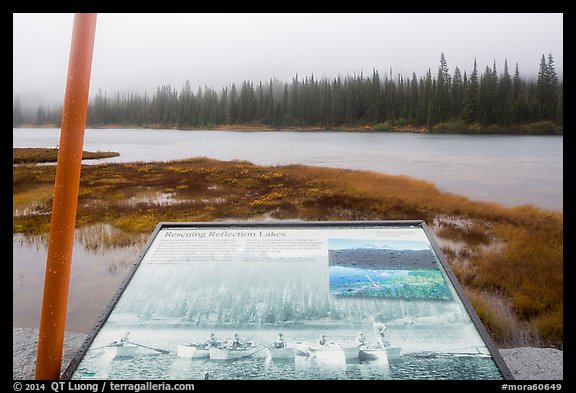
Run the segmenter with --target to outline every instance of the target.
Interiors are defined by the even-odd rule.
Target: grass
[[[50,162],[57,162],[58,154],[59,149],[55,148],[13,148],[13,164]],[[116,152],[93,152],[83,151],[82,159],[92,159],[105,158],[119,156],[120,154]]]
[[[151,233],[159,221],[215,221],[271,218],[314,221],[424,219],[441,244],[442,250],[476,310],[497,344],[502,347],[524,345],[563,347],[563,213],[526,206],[509,208],[493,203],[476,202],[464,197],[438,191],[432,183],[401,176],[392,176],[370,172],[296,165],[263,167],[244,161],[220,161],[202,158],[184,160],[154,163],[125,163],[86,165],[82,169],[77,219],[77,227],[110,224],[110,235],[100,238],[101,243],[116,246],[130,243],[130,236],[141,237]],[[13,167],[13,198],[15,209],[29,208],[25,214],[13,214],[13,229],[15,233],[41,234],[49,230],[51,202],[50,188],[54,185],[55,167],[24,164]]]

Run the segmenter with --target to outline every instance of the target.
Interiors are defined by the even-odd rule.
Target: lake
[[[530,204],[547,209],[563,210],[563,136],[434,135],[409,133],[331,132],[288,131],[284,132],[189,131],[126,129],[87,129],[85,135],[84,149],[91,151],[117,151],[122,155],[114,158],[84,161],[88,163],[139,161],[163,161],[201,156],[224,160],[241,159],[264,165],[299,164],[369,170],[391,174],[405,175],[431,181],[441,190],[463,195],[476,200],[497,202],[509,206]],[[134,247],[92,250],[83,246],[81,238],[94,238],[111,229],[104,226],[78,228],[73,257],[68,307],[67,330],[85,333],[89,333],[137,257],[146,240]],[[39,322],[47,248],[47,236],[27,237],[17,233],[13,238],[13,327],[39,327]],[[59,129],[13,129],[13,147],[56,147],[59,142]]]
[[[118,151],[120,157],[86,161],[87,164],[102,162],[161,161],[201,156],[223,160],[246,160],[263,165],[301,164],[367,170],[396,175],[404,175],[433,182],[440,190],[463,195],[475,200],[497,202],[507,206],[530,204],[546,209],[563,210],[563,136],[460,135],[378,132],[333,132],[289,131],[277,132],[255,131],[197,131],[130,129],[86,129],[84,149],[91,151]],[[23,129],[13,129],[13,147],[56,147],[59,142],[59,129]]]

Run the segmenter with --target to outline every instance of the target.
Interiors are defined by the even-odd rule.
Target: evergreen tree
[[[391,67],[389,71],[389,76],[385,79],[384,86],[384,120],[393,120],[397,119],[396,104],[396,97],[397,93],[396,88],[396,84],[393,78],[392,73]]]
[[[396,120],[402,119],[405,121],[407,117],[408,110],[407,95],[406,86],[404,82],[404,78],[398,73],[398,85],[396,97]]]
[[[238,95],[237,93],[235,84],[232,84],[229,99],[229,111],[228,109],[229,115],[229,119],[228,123],[231,124],[236,124],[239,122],[238,115],[239,110],[238,107]]]
[[[180,101],[177,123],[179,127],[187,127],[192,124],[193,112],[193,95],[190,84],[189,80],[186,81],[180,93],[179,101]]]
[[[465,92],[465,85],[459,68],[455,66],[454,75],[452,81],[452,87],[450,91],[450,118],[456,118],[461,117]]]
[[[526,95],[525,90],[526,90],[520,75],[518,63],[516,63],[514,76],[512,80],[512,105],[511,124],[523,124],[529,121],[530,117],[530,113],[529,106]]]
[[[499,81],[498,89],[499,93],[499,99],[501,103],[504,102],[512,90],[512,79],[509,72],[506,58],[504,64],[504,69]]]
[[[540,115],[542,119],[551,120],[556,118],[558,101],[558,79],[555,70],[553,58],[551,54],[549,54],[547,61],[545,55],[542,55],[536,87],[536,99]]]
[[[514,120],[514,106],[513,83],[508,68],[507,60],[505,58],[504,66],[504,70],[500,78],[498,86],[498,94],[499,102],[498,109],[500,109],[498,113],[498,117],[501,124],[508,125],[512,124]]]
[[[491,70],[487,65],[484,73],[481,78],[479,94],[480,114],[480,120],[481,124],[488,125],[494,124],[497,120],[498,96],[497,87],[498,89],[498,82],[495,61]]]
[[[228,88],[224,87],[220,96],[220,104],[219,106],[220,110],[220,114],[222,121],[222,123],[226,124],[230,124],[230,118],[228,100]]]
[[[464,100],[463,111],[463,120],[470,124],[477,122],[479,117],[479,87],[477,65],[476,58],[474,62],[472,74],[470,76],[468,84],[466,87]]]
[[[449,72],[444,54],[442,52],[440,60],[440,64],[438,71],[436,84],[435,109],[435,117],[433,125],[434,123],[447,121],[450,115],[450,92],[451,84]]]
[[[563,83],[559,83],[558,94],[558,103],[556,112],[555,121],[559,123],[561,125],[563,125]]]
[[[431,86],[430,100],[428,105],[427,114],[427,127],[430,131],[434,125],[438,123],[438,114],[437,112],[438,106],[436,101],[437,97],[437,89],[436,80],[434,79]]]
[[[37,110],[37,111],[34,124],[35,123],[37,125],[42,125],[46,124],[46,118],[47,120],[46,112],[42,104],[40,104]]]
[[[252,83],[248,81],[244,81],[241,88],[239,98],[239,106],[238,119],[240,123],[244,123],[252,121],[256,112],[256,102],[254,89]]]
[[[23,122],[23,116],[21,104],[21,100],[19,95],[14,96],[13,107],[13,127],[19,127]]]
[[[516,100],[521,92],[522,88],[522,82],[520,76],[519,68],[518,63],[516,63],[514,76],[512,82],[512,92],[514,100]]]
[[[343,95],[343,85],[340,77],[338,77],[333,79],[331,86],[332,93],[332,97],[330,111],[330,126],[336,126],[344,124],[344,119],[345,103]]]
[[[413,72],[412,77],[410,82],[408,104],[409,102],[408,113],[408,121],[413,124],[419,124],[418,115],[419,106],[418,108],[419,98],[419,85],[417,77],[415,72]]]
[[[428,68],[425,78],[421,80],[419,84],[421,93],[423,94],[419,94],[419,102],[418,119],[417,123],[421,125],[427,124],[429,119],[429,113],[431,110],[430,106],[432,105],[432,77],[431,70]]]

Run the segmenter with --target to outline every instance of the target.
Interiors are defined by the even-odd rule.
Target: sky
[[[241,85],[243,81],[266,82],[273,78],[290,83],[294,77],[332,78],[362,73],[368,76],[376,69],[381,76],[388,75],[410,77],[414,71],[418,77],[424,76],[429,68],[435,76],[443,53],[451,74],[456,66],[469,74],[476,59],[480,73],[495,62],[498,73],[502,73],[505,59],[512,74],[517,62],[522,78],[536,77],[542,55],[552,54],[558,76],[563,76],[563,13],[248,13],[99,13],[97,19],[90,90],[91,97],[100,90],[113,95],[116,91],[153,94],[158,86],[170,85],[179,91],[188,79],[194,92],[200,87],[209,87],[218,91],[232,84]],[[63,103],[74,14],[47,14],[13,13],[13,94],[20,96],[23,105]]]

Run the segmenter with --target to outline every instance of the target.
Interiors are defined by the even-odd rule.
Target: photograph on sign
[[[160,226],[132,276],[88,347],[70,372],[70,379],[196,379],[313,380],[336,379],[447,379],[480,380],[504,378],[501,368],[451,281],[424,229],[419,225],[327,226],[198,226]]]
[[[329,256],[330,290],[331,294],[339,296],[399,298],[410,299],[451,299],[450,291],[428,242],[422,241],[396,241],[392,240],[375,242],[370,240],[328,239]]]

